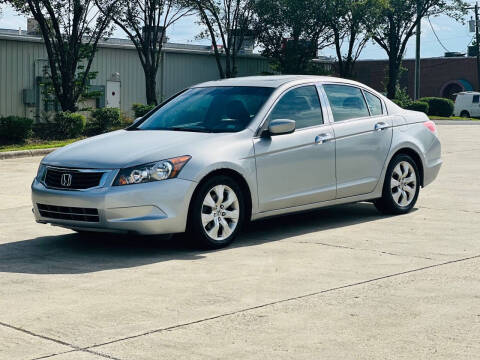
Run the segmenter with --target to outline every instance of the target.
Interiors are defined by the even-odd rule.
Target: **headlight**
[[[43,181],[45,176],[46,170],[46,165],[42,164],[41,163],[38,169],[36,179],[39,181]]]
[[[143,183],[155,181],[159,181],[168,179],[175,178],[183,167],[191,158],[191,156],[181,156],[179,157],[163,160],[156,162],[137,166],[120,170],[113,184],[114,186],[118,186]]]

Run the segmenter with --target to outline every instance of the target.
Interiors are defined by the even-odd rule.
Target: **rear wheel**
[[[465,110],[461,112],[460,116],[464,118],[469,118],[470,116],[469,112]]]
[[[391,162],[387,170],[382,193],[382,198],[375,200],[374,204],[379,211],[386,214],[404,214],[409,212],[415,205],[418,198],[420,187],[420,181],[418,168],[414,160],[409,155],[401,154],[394,157]]]
[[[221,175],[213,177],[202,184],[197,191],[190,210],[188,229],[190,237],[197,244],[203,247],[213,249],[224,247],[232,243],[238,234],[244,222],[245,212],[245,203],[242,191],[239,185],[229,177]]]

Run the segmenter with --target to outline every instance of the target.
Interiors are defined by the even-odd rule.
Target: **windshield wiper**
[[[207,132],[209,133],[213,131],[209,130],[211,129],[198,127],[194,127],[188,128],[190,127],[183,127],[179,126],[177,127],[173,127],[165,129],[168,130],[178,131],[193,132]]]

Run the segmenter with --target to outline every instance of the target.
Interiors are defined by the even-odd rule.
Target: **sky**
[[[468,27],[467,23],[463,24],[445,16],[430,17],[431,25],[427,19],[423,19],[422,24],[422,43],[421,54],[422,58],[443,56],[445,51],[457,51],[465,53],[468,45],[471,41],[474,34],[470,33]],[[209,44],[208,40],[196,38],[202,29],[196,22],[195,16],[182,19],[166,32],[170,42],[180,43],[201,44]],[[26,29],[26,18],[20,15],[16,14],[14,10],[9,7],[3,6],[2,16],[0,14],[0,28],[17,29],[19,28]],[[361,59],[385,59],[386,55],[384,50],[370,41],[367,45],[361,55]],[[415,39],[412,38],[407,47],[405,58],[414,58],[415,54]],[[333,48],[322,49],[320,54],[326,56],[336,56]],[[125,34],[120,30],[115,30],[113,37],[125,38]],[[469,20],[473,14],[473,11],[465,17],[465,21]],[[440,41],[436,39],[434,32],[435,31]],[[474,0],[466,1],[474,4]],[[445,50],[442,45],[448,50]]]

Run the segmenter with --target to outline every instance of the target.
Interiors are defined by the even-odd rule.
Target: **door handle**
[[[385,129],[389,128],[389,124],[388,124],[384,122],[378,122],[380,123],[376,123],[374,129],[376,131],[381,131]]]
[[[333,135],[328,133],[322,133],[324,134],[320,134],[315,137],[315,143],[318,144],[322,144],[329,141],[333,139]]]

